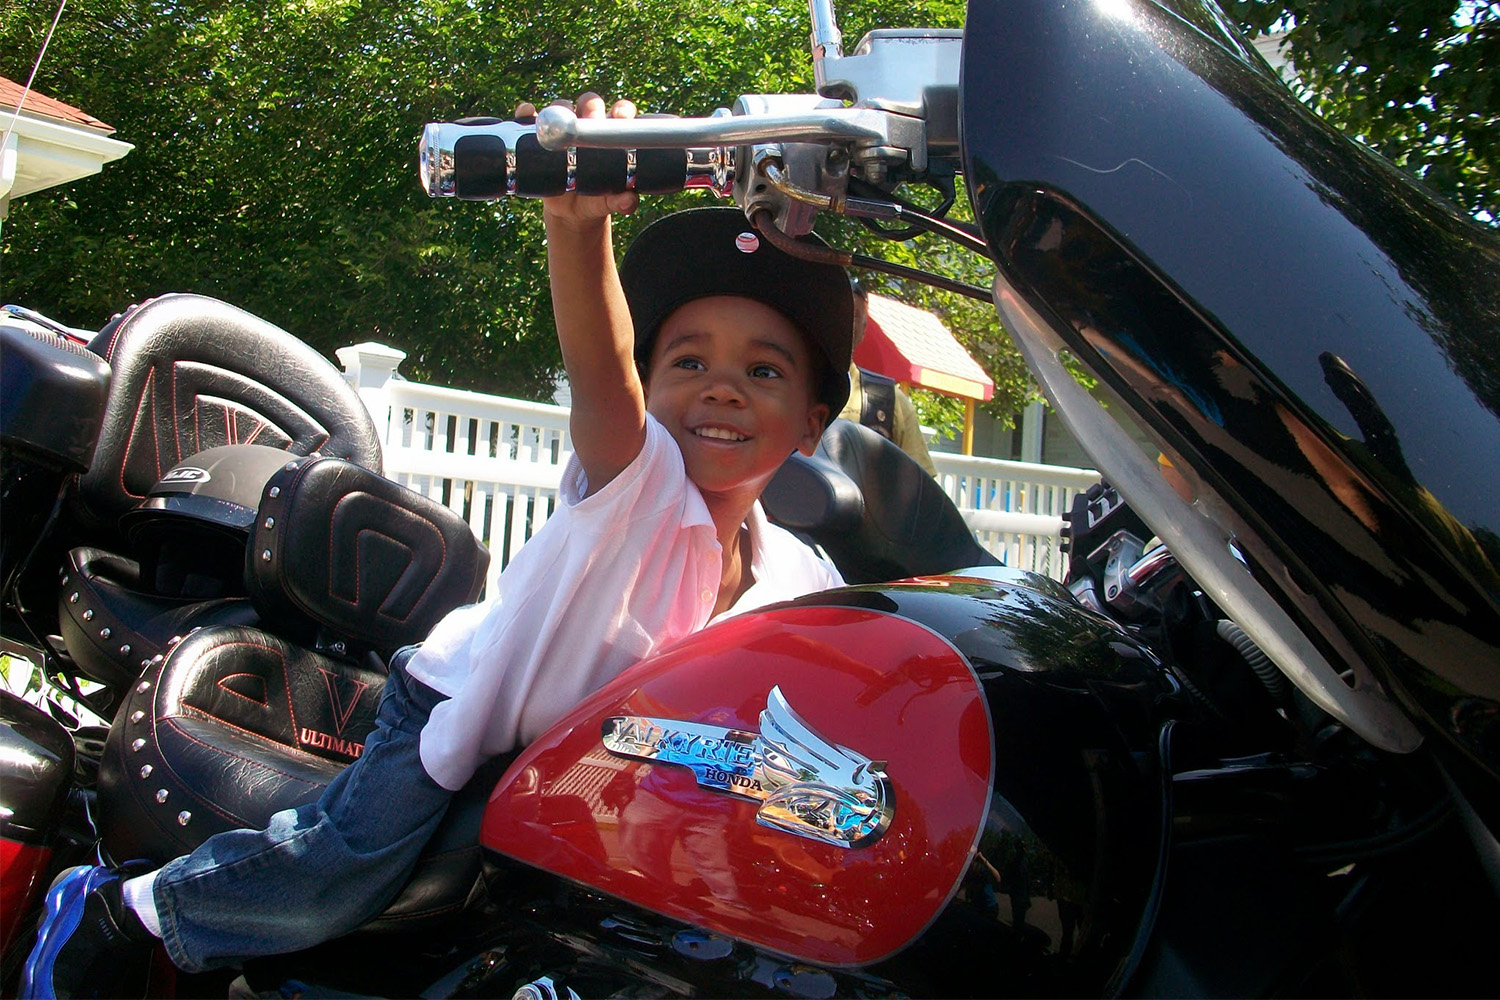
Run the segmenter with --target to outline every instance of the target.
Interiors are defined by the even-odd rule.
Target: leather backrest
[[[335,366],[288,332],[223,302],[200,295],[174,294],[150,300],[105,327],[89,346],[112,365],[113,377],[104,421],[92,465],[79,484],[72,510],[100,541],[114,538],[117,517],[143,499],[162,474],[188,456],[222,444],[253,443],[281,448],[297,455],[317,453],[339,456],[378,472],[381,468],[381,445],[369,412]]]
[[[370,648],[387,649],[421,641],[446,612],[475,600],[483,586],[490,557],[465,521],[447,507],[352,463],[333,458],[293,459],[267,482],[246,556],[246,578],[252,600],[268,621],[288,623],[307,618]]]
[[[872,430],[847,420],[835,420],[828,426],[813,461],[794,454],[762,496],[768,517],[823,547],[847,582],[854,584],[942,573],[965,567],[996,564],[998,560],[978,544],[955,505],[936,481],[899,447]],[[857,519],[851,516],[850,481],[863,500]]]

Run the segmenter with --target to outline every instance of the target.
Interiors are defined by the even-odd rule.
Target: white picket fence
[[[406,381],[396,373],[404,352],[366,342],[337,351],[348,378],[372,414],[383,441],[385,472],[390,478],[449,507],[464,518],[491,553],[491,581],[554,511],[561,475],[571,451],[567,408]],[[1073,496],[1099,480],[1095,471],[938,453],[932,453],[940,484],[958,507],[979,542],[1008,565],[1034,570],[1061,579],[1067,563],[1058,546],[1063,513],[1071,508]]]

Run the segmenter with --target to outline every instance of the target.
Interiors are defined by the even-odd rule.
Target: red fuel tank
[[[989,805],[994,736],[987,706],[969,662],[930,628],[891,614],[851,607],[790,607],[738,617],[694,635],[628,671],[587,700],[520,756],[498,785],[486,810],[481,838],[487,848],[666,915],[794,958],[827,966],[862,966],[887,958],[915,939],[946,906],[968,867]]]

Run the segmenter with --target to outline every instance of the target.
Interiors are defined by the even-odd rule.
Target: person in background
[[[918,463],[929,475],[936,476],[936,470],[929,453],[914,406],[910,398],[893,379],[851,364],[849,371],[850,397],[838,417],[860,423],[892,441]],[[854,321],[853,342],[856,349],[864,336],[868,320],[868,291],[856,280],[851,283],[854,294]]]

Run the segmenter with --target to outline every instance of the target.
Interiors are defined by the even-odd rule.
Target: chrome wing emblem
[[[894,792],[882,761],[876,761],[820,737],[795,713],[778,687],[772,687],[759,720],[762,733],[640,716],[616,716],[605,719],[601,727],[604,748],[621,756],[691,768],[700,786],[759,800],[758,823],[794,834],[847,848],[866,847],[882,837],[894,816]]]

